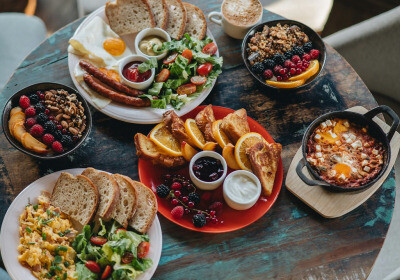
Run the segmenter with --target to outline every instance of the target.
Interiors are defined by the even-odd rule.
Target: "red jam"
[[[221,161],[215,158],[211,157],[203,157],[198,159],[197,159],[193,165],[193,171],[196,177],[203,181],[210,182],[218,180],[223,174],[224,170]]]
[[[125,65],[122,72],[123,76],[127,79],[132,82],[143,82],[150,78],[151,74],[151,70],[148,70],[143,73],[140,73],[138,69],[138,66],[143,62],[138,61],[134,61]]]

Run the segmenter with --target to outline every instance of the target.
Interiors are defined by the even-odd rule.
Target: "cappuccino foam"
[[[262,7],[261,3],[257,0],[225,0],[222,5],[222,13],[226,20],[235,25],[245,26],[249,26],[255,24],[259,20],[262,13]]]

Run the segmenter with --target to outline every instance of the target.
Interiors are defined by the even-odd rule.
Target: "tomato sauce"
[[[127,79],[132,82],[143,82],[150,78],[151,74],[151,70],[148,70],[143,73],[140,73],[138,69],[139,65],[143,62],[138,61],[134,61],[125,65],[122,72],[123,76]]]

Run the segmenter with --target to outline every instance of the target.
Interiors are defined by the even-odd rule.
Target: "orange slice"
[[[266,83],[275,87],[280,88],[294,88],[303,85],[305,82],[305,80],[299,80],[286,82],[278,81],[273,81],[267,80]]]
[[[253,132],[250,132],[240,137],[235,146],[234,155],[235,153],[235,158],[237,163],[241,169],[246,170],[252,172],[251,165],[250,161],[246,153],[246,150],[255,144],[261,141],[265,141],[261,135],[257,133]]]
[[[164,123],[161,123],[156,126],[153,129],[150,133],[149,138],[162,150],[168,155],[173,156],[182,156],[181,145],[179,141],[171,134],[167,128]]]
[[[221,130],[220,125],[222,122],[222,120],[216,120],[218,121],[214,121],[212,125],[212,130],[213,136],[214,138],[221,147],[222,148],[224,148],[227,144],[231,143],[231,142],[226,134]]]
[[[188,135],[193,144],[200,149],[204,150],[203,149],[206,143],[206,141],[203,134],[198,127],[194,119],[192,119],[188,118],[185,122],[185,128]]]
[[[319,69],[319,64],[318,60],[312,60],[310,63],[310,64],[306,71],[296,76],[289,78],[289,82],[290,81],[307,80],[308,79],[317,73]]]
[[[203,150],[206,151],[215,151],[218,145],[217,143],[213,142],[208,142],[204,145]]]
[[[222,156],[224,157],[224,158],[229,168],[237,170],[237,169],[241,169],[241,168],[238,164],[235,158],[234,151],[235,147],[230,143],[223,148]]]
[[[189,162],[192,158],[198,151],[191,146],[187,143],[184,140],[181,144],[181,146],[182,154],[185,159],[185,160]]]

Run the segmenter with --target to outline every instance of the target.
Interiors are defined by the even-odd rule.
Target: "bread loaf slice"
[[[193,37],[197,38],[201,40],[205,37],[207,29],[207,24],[206,19],[202,11],[197,7],[196,6],[189,3],[183,3],[184,6],[186,10],[186,24],[184,33],[188,33],[191,37]]]
[[[148,0],[149,5],[153,14],[154,19],[156,26],[162,29],[166,29],[168,22],[168,10],[167,5],[165,0]]]
[[[100,198],[98,209],[96,215],[97,217],[101,218],[106,221],[110,219],[111,215],[117,204],[119,200],[120,190],[119,192],[119,187],[117,183],[114,179],[112,175],[105,172],[101,172],[93,168],[86,168],[81,174],[85,176],[90,179],[97,188],[99,192]]]
[[[168,23],[166,29],[166,30],[172,38],[179,40],[183,35],[185,30],[186,20],[186,11],[181,1],[182,0],[166,0],[166,2],[168,9]]]
[[[62,172],[55,185],[52,194],[50,203],[54,206],[60,208],[61,211],[68,215],[77,222],[82,225],[86,225],[92,220],[95,215],[99,201],[99,193],[95,185],[86,177],[82,175],[78,175],[74,176],[66,172]]]
[[[108,19],[111,29],[119,35],[123,35],[135,33],[139,32],[143,29],[156,26],[155,23],[154,18],[147,0],[117,0],[114,2],[106,2],[105,13]]]
[[[133,216],[135,212],[137,203],[137,192],[135,187],[130,180],[127,180],[125,176],[118,174],[114,174],[113,176],[119,187],[120,191],[120,197],[118,202],[115,208],[112,213],[111,217],[115,220],[125,228],[128,226],[128,222]]]

